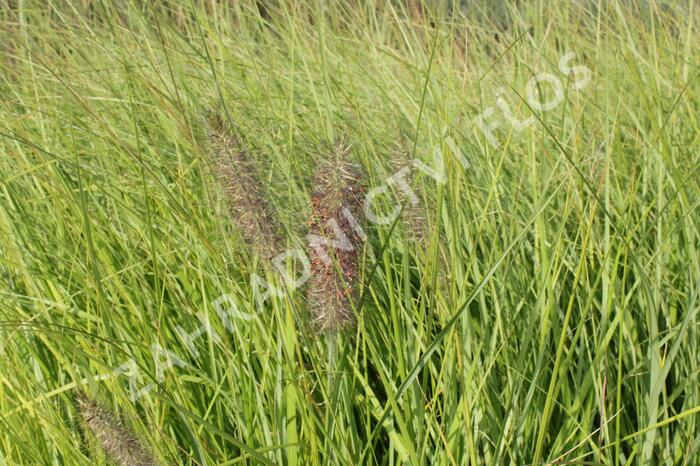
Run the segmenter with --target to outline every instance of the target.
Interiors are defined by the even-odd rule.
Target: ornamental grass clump
[[[308,237],[310,248],[311,277],[307,295],[312,316],[319,330],[333,332],[349,327],[355,321],[354,308],[354,300],[357,295],[360,249],[366,237],[361,225],[363,200],[362,173],[360,167],[348,160],[351,148],[347,141],[341,140],[332,147],[328,158],[319,163],[314,178],[314,190]]]

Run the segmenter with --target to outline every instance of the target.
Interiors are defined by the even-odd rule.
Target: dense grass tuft
[[[100,448],[88,448],[76,398],[79,389],[101,394],[164,464],[221,465],[462,464],[696,464],[700,448],[700,156],[700,8],[696,0],[460,1],[289,0],[212,2],[76,0],[0,2],[0,465],[100,464]],[[345,266],[337,258],[322,270],[310,262],[307,219],[318,217],[316,169],[332,152],[317,149],[347,136],[370,202],[358,209],[366,236]],[[339,285],[345,267],[353,287],[336,322],[355,322],[344,333],[316,333],[308,291],[319,278]],[[202,116],[213,107],[222,115],[211,124]]]

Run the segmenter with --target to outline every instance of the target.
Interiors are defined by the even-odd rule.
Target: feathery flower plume
[[[155,466],[159,465],[155,458],[124,425],[116,416],[83,393],[78,393],[77,398],[79,411],[88,429],[95,437],[104,450],[108,457],[120,466]]]
[[[308,238],[310,246],[311,279],[307,294],[311,313],[320,331],[338,331],[354,323],[353,300],[356,295],[357,279],[359,268],[359,249],[366,237],[361,225],[363,201],[362,175],[360,167],[347,160],[351,147],[346,141],[340,140],[334,145],[330,157],[319,164],[315,174],[315,188],[312,200],[312,212],[309,221],[309,233]]]
[[[209,137],[214,165],[214,170],[219,180],[227,200],[231,217],[247,242],[252,245],[256,253],[265,259],[269,259],[279,252],[280,246],[279,228],[271,207],[265,198],[265,191],[249,153],[244,148],[238,136],[233,133],[220,115],[212,112],[209,119]]]
[[[428,235],[426,217],[423,207],[423,200],[421,195],[416,189],[416,185],[412,163],[412,150],[408,142],[404,139],[401,139],[395,144],[393,164],[394,173],[392,176],[395,184],[399,186],[401,193],[403,206],[403,210],[401,216],[401,221],[405,227],[408,239],[415,242],[424,242]]]

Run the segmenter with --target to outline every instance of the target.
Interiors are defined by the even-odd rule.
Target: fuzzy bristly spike
[[[219,115],[211,114],[209,120],[209,136],[215,173],[218,177],[227,201],[232,221],[240,231],[247,243],[251,245],[259,256],[265,259],[270,259],[279,252],[281,242],[279,234],[279,226],[271,206],[266,199],[264,187],[249,153],[245,149],[239,137],[233,132]]]
[[[359,253],[365,234],[361,227],[363,199],[362,174],[359,166],[348,161],[351,147],[346,141],[338,141],[332,148],[330,156],[319,164],[315,174],[315,186],[312,202],[312,213],[309,222],[309,232],[311,272],[311,278],[307,294],[311,313],[320,331],[336,331],[350,326],[355,320],[353,309],[353,300],[356,296],[359,266]],[[329,241],[324,244],[319,243],[318,238]]]
[[[393,176],[399,176],[401,182],[406,184],[405,188],[407,192],[401,192],[403,207],[401,215],[401,221],[405,228],[408,239],[413,242],[419,244],[424,244],[429,232],[428,231],[426,216],[423,207],[423,200],[421,195],[417,188],[411,162],[413,159],[413,152],[409,142],[405,139],[400,139],[395,145],[394,152],[395,154],[392,163],[394,172]]]
[[[84,394],[80,393],[77,396],[78,408],[87,428],[94,436],[102,447],[109,458],[120,466],[156,466],[160,464],[150,452],[146,449],[132,432],[112,413]]]

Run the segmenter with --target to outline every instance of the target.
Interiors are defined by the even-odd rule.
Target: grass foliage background
[[[565,461],[582,464],[695,464],[700,446],[699,324],[700,282],[698,12],[696,1],[469,2],[289,1],[256,2],[4,1],[0,18],[0,465],[101,464],[105,456],[81,426],[74,398],[83,389],[118,413],[164,464],[526,464]],[[368,227],[369,239],[362,254],[364,297],[356,330],[336,337],[316,334],[309,325],[303,288],[257,306],[249,276],[266,270],[232,225],[210,157],[204,121],[209,110],[225,112],[254,156],[290,247],[303,246],[315,168],[328,141],[347,135],[370,188],[382,186],[394,171],[399,140],[415,158],[430,165],[436,145],[449,154],[448,135],[470,161],[467,168],[448,156],[445,185],[414,169],[414,186],[420,195],[418,238],[410,221]],[[513,130],[495,105],[500,94],[521,120],[533,114],[520,98],[529,79],[538,72],[554,73],[564,85],[564,101],[520,133]],[[242,312],[261,312],[227,330],[211,304],[222,292],[233,296]],[[556,64],[567,51],[592,71],[592,81],[577,91]],[[495,106],[499,148],[490,146],[472,119]],[[221,338],[198,337],[195,357],[178,328],[190,333],[200,325],[200,312]],[[178,365],[159,373],[152,351],[154,343],[178,356]],[[113,373],[131,359],[138,367],[137,378]],[[133,391],[158,380],[151,394],[132,403]]]

